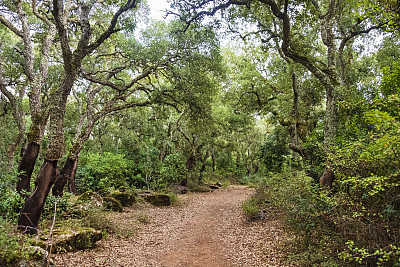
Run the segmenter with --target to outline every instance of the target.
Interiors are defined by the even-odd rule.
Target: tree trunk
[[[18,168],[19,175],[19,179],[17,183],[17,191],[20,192],[23,190],[29,192],[31,191],[30,184],[31,177],[37,157],[39,153],[40,145],[36,143],[32,142],[30,142],[22,156],[22,158]]]
[[[199,182],[201,182],[203,173],[205,171],[206,167],[207,160],[209,157],[209,150],[207,150],[203,160],[202,163],[202,165],[200,169]]]
[[[331,162],[330,157],[332,153],[332,149],[336,142],[337,128],[337,104],[336,95],[334,91],[333,92],[327,91],[327,96],[325,117],[324,128],[324,149],[327,155],[326,168],[325,166],[324,172],[320,179],[320,185],[325,188],[330,190],[332,188],[332,184],[335,177],[332,166]]]
[[[326,166],[323,174],[320,179],[320,183],[325,189],[330,190],[332,189],[332,184],[335,176],[334,175],[333,169],[332,169],[328,160],[327,161]]]
[[[63,195],[64,188],[67,182],[69,183],[69,191],[71,191],[71,184],[75,185],[74,184],[73,182],[75,177],[78,160],[78,158],[75,159],[67,158],[67,161],[66,161],[57,181],[56,181],[52,190],[52,194],[55,196],[62,197]],[[73,189],[74,191],[74,187],[73,185]]]
[[[52,161],[48,160],[45,160],[44,164],[43,164],[37,179],[36,189],[32,195],[27,199],[25,204],[21,212],[18,223],[18,228],[24,231],[24,233],[37,234],[38,229],[38,225],[45,201],[47,197],[51,187],[55,181],[57,174],[57,160]]]
[[[253,174],[255,175],[259,172],[259,168],[258,163],[255,167]]]
[[[211,156],[212,160],[212,169],[213,173],[214,173],[216,169],[216,165],[215,158],[214,150],[213,148]]]
[[[189,174],[190,174],[193,169],[195,168],[196,164],[196,160],[195,156],[191,155],[188,159],[185,165],[187,169]],[[188,177],[186,177],[182,182],[181,184],[184,186],[188,186]]]
[[[25,134],[25,129],[24,127],[19,129],[19,133],[17,135],[14,140],[14,143],[10,145],[7,151],[8,161],[8,168],[11,170],[14,164],[15,151],[16,153],[17,148],[22,142],[24,138]]]
[[[76,166],[74,170],[71,174],[68,180],[68,192],[74,194],[76,194],[75,179],[77,169]],[[76,163],[77,165],[77,160]]]

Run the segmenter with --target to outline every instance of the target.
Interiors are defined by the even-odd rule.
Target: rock
[[[196,186],[190,189],[192,190],[190,191],[200,193],[210,192],[212,191],[210,187],[208,185],[202,184],[200,184]]]
[[[76,203],[78,204],[82,204],[86,203],[91,205],[92,206],[102,207],[102,198],[98,193],[90,191],[88,191],[78,196]]]
[[[103,189],[102,189],[97,192],[100,196],[105,197],[110,195],[112,191],[113,190],[109,188],[105,188]]]
[[[186,194],[188,192],[188,188],[185,186],[179,185],[175,185],[174,187],[173,185],[172,191],[173,193],[178,194]]]
[[[52,246],[54,251],[61,252],[70,252],[74,251],[83,250],[96,247],[94,243],[102,239],[102,235],[101,231],[90,228],[85,228],[81,228],[73,229],[54,229],[53,232]],[[41,237],[41,240],[38,245],[45,248],[47,241],[47,235],[45,238]]]
[[[28,247],[29,258],[35,260],[35,261],[39,261],[43,259],[43,256],[47,257],[48,255],[48,250],[47,252],[44,248],[37,246],[32,246]]]
[[[114,198],[110,197],[103,197],[103,204],[105,208],[109,210],[121,212],[123,211],[123,207],[119,201]]]
[[[169,195],[163,194],[154,194],[145,197],[145,200],[155,206],[167,206],[171,205],[171,199]]]
[[[136,200],[135,196],[128,193],[118,192],[120,191],[114,191],[110,196],[110,197],[115,199],[119,201],[123,207],[128,207],[135,203],[136,201]]]
[[[61,215],[62,218],[81,218],[85,216],[86,216],[88,208],[87,206],[88,206],[87,204],[83,205],[84,204],[79,204],[72,207]]]

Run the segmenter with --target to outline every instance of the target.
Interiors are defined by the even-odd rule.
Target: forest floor
[[[52,256],[56,266],[183,266],[197,266],[201,267],[224,266],[289,266],[283,261],[282,248],[289,237],[284,231],[278,216],[267,213],[267,219],[262,221],[250,222],[242,215],[241,203],[253,194],[254,190],[246,187],[237,185],[207,193],[191,193],[179,196],[179,205],[161,208],[145,204],[130,208],[123,213],[115,214],[113,219],[128,226],[139,215],[150,220],[147,224],[142,224],[133,235],[126,238],[120,238],[109,236],[104,240],[100,241],[95,249]],[[137,227],[136,223],[132,228]]]

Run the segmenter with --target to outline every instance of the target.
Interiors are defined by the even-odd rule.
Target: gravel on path
[[[255,190],[237,185],[207,193],[192,193],[178,196],[181,205],[162,208],[147,205],[141,209],[133,208],[118,216],[118,220],[127,220],[123,223],[129,224],[135,214],[139,212],[147,214],[151,223],[143,225],[137,233],[130,237],[125,239],[110,237],[100,243],[98,247],[88,251],[63,254],[52,256],[56,266],[155,266],[166,267],[191,266],[195,267],[240,266],[290,266],[283,261],[281,248],[289,236],[285,234],[278,217],[261,222],[248,222],[244,217],[241,210],[241,204],[253,194]]]

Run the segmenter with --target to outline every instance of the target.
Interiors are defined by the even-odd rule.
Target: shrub
[[[42,217],[46,219],[52,219],[52,217],[54,213],[55,202],[57,202],[57,210],[56,215],[59,216],[65,212],[71,209],[74,205],[74,203],[73,198],[74,198],[73,194],[66,192],[65,192],[61,198],[51,195],[48,196],[45,203],[42,213]]]
[[[16,227],[0,217],[0,266],[8,266],[13,263],[19,260],[24,259],[29,259],[29,253],[28,248],[30,245],[30,240],[26,238],[26,236],[16,232],[15,229]]]
[[[124,155],[106,152],[101,154],[95,153],[90,153],[85,157],[82,158],[80,162],[80,166],[77,171],[76,180],[76,187],[79,192],[83,192],[91,190],[96,191],[112,187],[117,188],[121,186],[127,186],[129,178],[133,176],[130,167],[134,164],[124,157]]]
[[[258,216],[260,210],[258,200],[254,197],[252,197],[242,203],[242,209],[244,214],[251,220],[255,220]]]
[[[186,178],[187,174],[187,169],[185,165],[185,163],[181,155],[177,154],[171,154],[167,156],[166,156],[163,162],[163,166],[161,168],[160,173],[160,177],[158,181],[158,183],[163,184],[165,187],[170,185],[174,183],[180,183]]]

